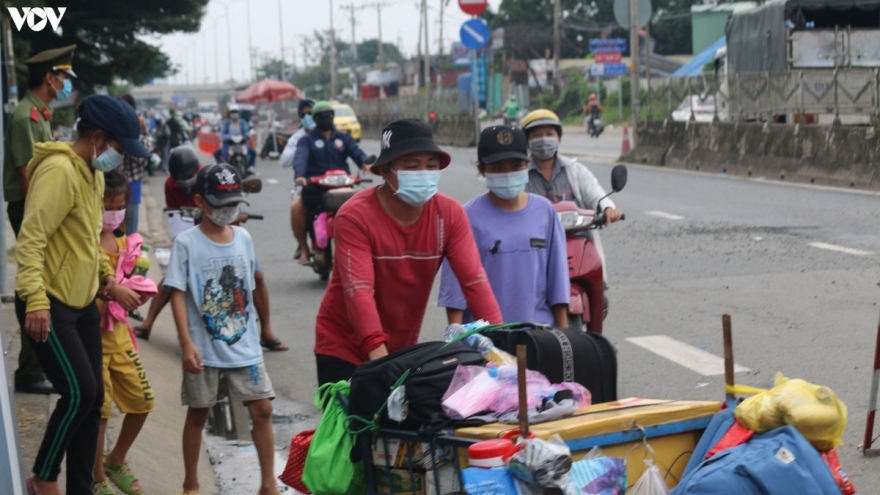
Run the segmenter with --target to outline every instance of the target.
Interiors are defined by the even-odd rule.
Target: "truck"
[[[878,110],[877,77],[874,69],[880,67],[880,2],[873,0],[779,0],[751,9],[733,13],[726,27],[726,45],[716,52],[715,63],[717,90],[715,98],[719,120],[758,120],[795,123],[819,122],[824,123],[864,124],[876,119]]]

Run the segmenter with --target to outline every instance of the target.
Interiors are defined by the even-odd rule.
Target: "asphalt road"
[[[732,314],[736,363],[749,370],[737,373],[737,382],[760,387],[771,387],[776,372],[830,386],[849,407],[849,423],[840,455],[842,464],[863,494],[875,492],[880,484],[880,459],[864,459],[858,449],[863,437],[871,380],[879,298],[877,261],[880,254],[880,199],[878,195],[636,166],[630,166],[627,188],[614,198],[628,219],[602,232],[609,268],[611,308],[604,331],[618,348],[620,396],[721,401],[723,397],[723,376],[718,365],[693,357],[693,349],[722,357],[721,314]],[[249,197],[251,212],[265,214],[265,220],[248,222],[271,292],[273,329],[293,350],[265,357],[277,391],[283,397],[307,406],[317,389],[313,352],[315,315],[326,285],[309,269],[297,266],[292,258],[295,245],[287,223],[292,173],[271,161],[261,161],[257,167],[264,181],[264,192]],[[448,149],[454,160],[443,176],[440,190],[463,202],[484,191],[475,169],[475,149]],[[607,188],[612,164],[596,157],[619,155],[620,134],[608,134],[598,141],[570,133],[565,136],[562,150],[590,157],[584,160]],[[444,311],[432,305],[423,324],[422,340],[440,340],[445,324]],[[378,141],[363,141],[366,153],[379,153]]]

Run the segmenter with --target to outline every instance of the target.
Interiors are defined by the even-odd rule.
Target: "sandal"
[[[34,479],[31,477],[25,479],[26,488],[28,495],[38,495],[38,493]]]
[[[100,482],[94,483],[93,488],[93,495],[116,495],[115,491],[106,479]]]
[[[136,326],[133,330],[136,337],[143,340],[148,341],[151,333],[151,329],[147,329],[141,326]]]
[[[118,487],[127,495],[142,495],[142,489],[133,489],[132,484],[139,480],[132,472],[129,463],[124,461],[121,465],[115,466],[111,466],[105,462],[104,467],[105,475]]]
[[[261,340],[260,345],[265,348],[266,350],[275,352],[288,351],[289,347],[276,338],[275,340]]]

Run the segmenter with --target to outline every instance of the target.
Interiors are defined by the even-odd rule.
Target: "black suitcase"
[[[590,391],[592,396],[592,403],[601,403],[617,400],[617,367],[616,352],[612,344],[603,335],[571,329],[562,329],[534,324],[522,324],[521,326],[485,333],[497,347],[515,355],[517,344],[525,344],[527,348],[527,368],[542,372],[552,383],[573,382],[580,383]]]

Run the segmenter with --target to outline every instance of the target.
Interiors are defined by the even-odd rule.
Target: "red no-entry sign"
[[[488,0],[458,0],[459,5],[462,11],[467,14],[475,16],[479,16],[486,10],[487,6]]]

